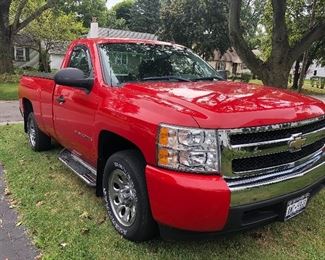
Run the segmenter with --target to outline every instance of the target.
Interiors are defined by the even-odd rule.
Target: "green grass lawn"
[[[318,88],[316,87],[312,87],[311,84],[310,80],[305,80],[304,83],[304,87],[303,85],[302,92],[303,94],[314,95],[325,95],[325,89]],[[250,80],[250,83],[259,84],[263,84],[261,80]]]
[[[0,100],[17,100],[18,98],[18,83],[0,83]]]
[[[223,236],[211,241],[173,242],[167,242],[160,239],[144,243],[133,243],[124,239],[115,232],[111,224],[106,218],[106,213],[102,199],[95,196],[93,189],[87,187],[70,171],[63,166],[57,159],[58,147],[49,152],[37,153],[30,150],[21,123],[20,125],[0,127],[0,160],[5,168],[5,176],[11,193],[10,198],[18,210],[21,217],[20,221],[26,226],[33,241],[43,254],[44,259],[168,259],[205,259],[209,258],[222,259],[325,259],[325,189],[310,202],[307,210],[301,215],[286,223],[276,223],[247,232],[237,233],[233,235]]]

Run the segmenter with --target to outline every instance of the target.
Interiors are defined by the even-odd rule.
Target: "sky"
[[[108,0],[106,5],[109,9],[110,8],[116,4],[117,3],[123,1],[121,0]]]

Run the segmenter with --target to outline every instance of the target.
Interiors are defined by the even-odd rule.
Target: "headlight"
[[[219,160],[217,138],[217,130],[211,130],[179,127],[162,124],[159,129],[157,144],[157,162],[158,166],[172,169],[182,171],[205,173],[215,173],[219,171]]]

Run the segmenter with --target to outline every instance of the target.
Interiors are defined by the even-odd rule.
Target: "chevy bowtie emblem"
[[[302,133],[297,133],[299,134],[294,134],[291,136],[291,140],[288,143],[289,147],[289,151],[291,152],[295,152],[300,151],[305,144],[307,139],[302,137]]]

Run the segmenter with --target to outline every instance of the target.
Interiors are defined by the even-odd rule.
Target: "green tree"
[[[233,45],[242,59],[255,75],[261,78],[264,84],[282,87],[287,87],[290,69],[295,61],[318,40],[325,36],[325,25],[324,0],[320,0],[317,2],[315,22],[309,28],[310,6],[310,1],[300,0],[268,0],[265,6],[264,14],[262,20],[262,24],[265,31],[265,38],[261,37],[264,47],[265,60],[261,60],[253,54],[248,43],[243,34],[243,29],[239,18],[241,13],[242,1],[230,1],[229,24],[230,37]]]
[[[230,46],[230,44],[227,32],[227,14],[228,8],[226,0],[170,0],[172,1],[167,1],[162,5],[161,16],[161,29],[160,33],[163,39],[170,40],[194,49],[198,53],[207,58],[213,55],[213,50],[218,50],[223,54]]]
[[[153,33],[154,34],[158,32],[160,25],[160,1],[158,0],[136,0],[131,10],[132,15],[131,20],[129,26],[130,30],[149,33]]]
[[[107,13],[107,24],[109,28],[120,29],[128,29],[130,26],[131,20],[132,14],[131,16],[131,11],[135,3],[134,0],[125,0],[121,2],[120,2],[112,7]]]
[[[262,41],[261,37],[263,37],[263,28],[261,24],[262,19],[265,12],[265,6],[268,0],[243,0],[243,3],[241,13],[241,21],[243,32],[243,36],[246,41],[251,49],[256,49],[256,48],[260,49],[262,46]]]
[[[49,8],[53,7],[56,1],[52,0],[43,1],[37,0],[30,1],[26,0],[15,1],[9,0],[0,0],[0,73],[12,73],[13,71],[12,53],[11,49],[13,45],[13,37]],[[36,3],[38,5],[33,5],[33,9],[28,6],[31,2]],[[28,12],[25,10],[28,9]]]
[[[54,12],[50,10],[44,12],[41,16],[37,18],[22,32],[29,36],[35,43],[35,45],[30,47],[36,49],[39,53],[40,60],[39,69],[41,71],[50,72],[49,56],[49,52],[57,46],[62,46],[62,48],[66,47],[65,45],[70,41],[77,38],[87,31],[84,29],[82,22],[77,21],[76,17],[72,14],[65,14],[62,12]]]
[[[61,10],[67,14],[71,13],[76,15],[77,16],[79,21],[83,22],[84,27],[89,28],[93,17],[96,17],[98,22],[102,26],[106,26],[107,19],[107,15],[106,0],[77,0],[71,1],[73,0],[64,1],[60,1],[60,10]]]

